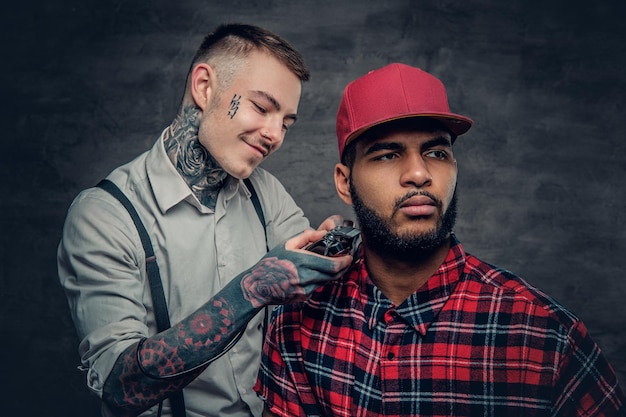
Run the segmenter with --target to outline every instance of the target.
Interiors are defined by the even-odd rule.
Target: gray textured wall
[[[281,33],[303,52],[312,71],[312,80],[305,85],[298,121],[282,149],[265,163],[295,197],[315,225],[333,211],[351,217],[351,212],[335,195],[331,172],[337,157],[334,136],[334,117],[343,85],[369,70],[397,60],[419,66],[439,76],[447,84],[452,108],[475,119],[476,126],[456,143],[460,169],[460,217],[456,233],[470,252],[521,275],[562,302],[582,318],[614,366],[622,382],[626,382],[626,255],[625,207],[626,153],[624,122],[626,6],[620,1],[439,0],[333,1],[327,0],[275,1],[131,1],[59,0],[12,3],[13,11],[2,12],[2,106],[3,146],[0,155],[0,242],[0,362],[2,415],[18,416],[96,416],[97,404],[87,392],[78,370],[77,341],[56,276],[55,251],[66,209],[75,194],[150,146],[177,109],[189,60],[203,35],[222,21],[239,21],[259,24]]]

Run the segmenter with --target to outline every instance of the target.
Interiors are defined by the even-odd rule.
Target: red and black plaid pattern
[[[372,284],[362,263],[358,263],[343,279],[324,285],[304,304],[281,306],[275,310],[268,335],[256,389],[272,412],[280,416],[336,416],[349,417],[372,416],[622,416],[624,399],[613,371],[579,320],[558,303],[509,272],[489,265],[464,252],[456,238],[445,261],[424,287],[396,307]]]

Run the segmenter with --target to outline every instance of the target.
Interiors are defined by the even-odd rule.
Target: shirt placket
[[[380,372],[381,386],[383,394],[382,399],[382,415],[397,415],[400,404],[400,389],[398,382],[400,379],[400,369],[399,352],[402,340],[402,336],[408,324],[401,320],[394,307],[385,312],[383,318],[383,322],[385,326],[385,332],[380,361],[381,361]]]

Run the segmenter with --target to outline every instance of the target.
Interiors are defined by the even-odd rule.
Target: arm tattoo
[[[172,331],[160,338],[147,339],[138,355],[145,373],[156,378],[172,376],[198,366],[207,360],[203,353],[222,346],[229,335],[236,333],[236,322],[234,312],[229,304],[222,298],[215,298],[190,316],[173,327]],[[193,347],[197,354],[182,358],[177,350],[179,346]]]
[[[208,361],[222,353],[228,344],[260,309],[245,301],[241,293],[240,278],[236,278],[213,298],[191,315],[171,328],[144,340],[143,345],[135,344],[126,349],[119,357],[105,383],[102,399],[119,415],[136,415],[167,397],[173,392],[181,389],[197,377],[208,365]],[[138,353],[138,345],[142,346]]]
[[[260,267],[252,269],[249,274],[244,275],[241,284],[244,297],[256,307],[261,307],[266,304],[268,299],[274,300],[274,302],[284,301],[306,295],[304,289],[297,285],[300,280],[296,266],[291,262],[274,257],[269,258],[265,258],[257,265]]]
[[[135,415],[150,407],[186,385],[194,379],[208,366],[208,362],[224,352],[256,314],[266,305],[296,302],[305,300],[311,292],[330,279],[335,279],[342,268],[341,258],[324,258],[316,255],[287,250],[284,245],[277,245],[256,265],[235,277],[215,296],[193,313],[172,327],[131,346],[119,356],[104,385],[102,399],[119,415]]]
[[[169,158],[199,201],[204,205],[214,209],[217,201],[217,197],[228,175],[198,140],[199,122],[202,110],[195,106],[186,106],[172,123],[164,136],[164,146]]]

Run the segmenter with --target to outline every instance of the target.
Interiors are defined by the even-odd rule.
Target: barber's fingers
[[[273,256],[279,259],[287,260],[293,263],[301,274],[306,271],[313,273],[320,273],[334,276],[342,272],[349,267],[353,259],[352,255],[346,255],[334,257],[325,256],[303,249],[295,249],[289,250],[284,246],[280,246],[275,248],[266,255],[268,258]],[[297,245],[303,241],[292,241]]]
[[[343,216],[336,214],[337,215],[332,215],[326,218],[320,225],[317,230],[322,230],[329,231],[334,228],[339,226],[343,226],[344,224],[344,220]]]
[[[285,242],[285,249],[290,250],[300,249],[305,247],[311,243],[315,242],[323,238],[327,232],[324,230],[318,230],[308,229],[303,232],[291,238]]]

